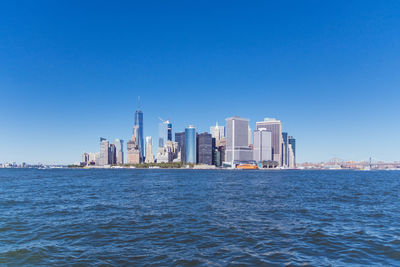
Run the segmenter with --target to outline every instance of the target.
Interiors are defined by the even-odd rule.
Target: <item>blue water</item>
[[[46,170],[1,169],[0,174],[0,265],[101,265],[143,265],[152,264],[156,266],[175,265],[191,266],[202,265],[224,266],[245,265],[253,266],[272,265],[400,265],[400,171],[244,171],[168,170]]]

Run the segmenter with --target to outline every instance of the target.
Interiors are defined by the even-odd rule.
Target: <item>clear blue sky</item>
[[[98,137],[130,139],[138,95],[141,96],[144,115],[144,133],[157,139],[158,117],[172,120],[174,131],[182,131],[187,124],[193,124],[201,131],[206,131],[217,121],[224,125],[226,116],[238,115],[250,119],[252,129],[263,117],[274,117],[282,120],[284,130],[297,138],[297,156],[299,162],[327,160],[335,156],[345,159],[364,160],[371,156],[381,160],[400,160],[399,124],[400,76],[400,1],[155,1],[127,2],[111,1],[5,1],[0,6],[0,161],[59,163],[79,162],[82,152],[99,151]]]

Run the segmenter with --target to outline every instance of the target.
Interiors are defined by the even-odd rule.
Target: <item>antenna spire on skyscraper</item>
[[[138,110],[140,110],[140,96],[138,96]]]

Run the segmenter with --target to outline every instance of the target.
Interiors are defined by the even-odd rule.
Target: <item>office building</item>
[[[168,141],[172,141],[172,123],[171,123],[168,121],[169,122],[167,126],[167,139]]]
[[[284,166],[288,166],[288,133],[286,132],[282,132],[282,144],[281,146],[282,150],[281,157],[282,165]]]
[[[272,159],[272,136],[271,132],[263,128],[254,131],[253,140],[254,141],[253,156],[254,161],[258,162],[271,161]]]
[[[291,146],[293,154],[293,163],[295,167],[296,165],[296,140],[293,136],[289,136],[288,138],[288,142]]]
[[[137,147],[139,148],[140,154],[140,161],[143,162],[144,156],[144,145],[143,126],[143,113],[139,108],[135,113],[135,124],[133,125],[137,126]]]
[[[213,165],[213,140],[212,135],[208,133],[202,133],[197,135],[197,162],[198,164],[202,164]]]
[[[295,168],[296,166],[294,154],[292,144],[289,143],[288,146],[288,165],[286,165],[290,168]]]
[[[225,127],[223,126],[219,126],[217,121],[216,126],[211,126],[210,128],[210,132],[213,138],[215,138],[217,142],[218,141],[223,138],[225,138]]]
[[[178,146],[178,152],[180,155],[180,161],[182,162],[186,162],[186,156],[185,158],[186,153],[185,138],[185,132],[177,132],[179,133],[175,133],[175,142],[177,142]]]
[[[108,165],[109,163],[109,142],[108,140],[104,138],[100,138],[100,156],[98,160],[98,165],[101,166]]]
[[[196,129],[194,126],[190,125],[185,130],[185,162],[189,163],[196,164],[196,158],[197,152],[196,153],[197,146],[196,141]]]
[[[113,143],[115,146],[116,153],[115,158],[115,164],[122,165],[124,164],[124,158],[123,147],[123,143],[124,141],[120,139],[115,139]]]
[[[154,157],[152,149],[152,140],[151,136],[147,136],[146,139],[146,150],[145,163],[154,163]]]
[[[256,125],[257,130],[260,129],[266,129],[266,130],[271,132],[272,148],[272,160],[277,162],[279,166],[282,166],[282,125],[280,120],[273,119],[269,118],[265,118],[263,122],[257,122]]]
[[[168,163],[172,162],[177,158],[178,154],[178,144],[179,143],[168,140],[163,148],[158,148],[157,153],[157,163]]]
[[[108,163],[113,165],[116,164],[116,148],[114,144],[109,144],[108,162]]]
[[[127,163],[130,164],[137,164],[141,163],[140,148],[139,150],[138,141],[138,131],[139,127],[136,125],[135,124],[133,134],[131,139],[127,144]]]
[[[169,124],[171,127],[171,136],[172,134],[172,125],[169,120],[165,121],[161,121],[159,124],[159,136],[158,147],[162,147],[161,148],[165,146],[167,140],[169,140],[168,138],[168,134]],[[172,139],[172,136],[171,137]]]
[[[248,146],[250,147],[252,144],[252,132],[250,126],[248,128]]]
[[[226,119],[226,142],[225,161],[232,164],[232,165],[236,163],[252,161],[253,157],[252,152],[249,147],[248,140],[249,140],[248,136],[249,122],[250,120],[235,116]]]

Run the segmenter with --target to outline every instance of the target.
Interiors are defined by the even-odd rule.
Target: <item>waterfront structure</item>
[[[256,129],[266,129],[266,130],[271,132],[272,146],[272,160],[277,162],[279,166],[282,166],[282,125],[280,120],[278,120],[271,118],[265,118],[264,121],[256,123]]]
[[[133,134],[131,139],[127,144],[127,163],[130,164],[137,164],[141,163],[140,150],[138,144],[138,128],[140,128],[136,125],[135,124]]]
[[[210,128],[210,132],[213,138],[215,138],[217,142],[218,141],[223,138],[225,138],[225,127],[223,126],[219,126],[217,121],[216,126],[211,126]]]
[[[202,164],[213,165],[213,139],[211,134],[207,133],[202,133],[197,135],[197,162],[198,164]]]
[[[272,159],[272,148],[271,144],[272,140],[271,132],[263,128],[254,131],[253,136],[254,145],[253,152],[253,158],[257,163],[267,161],[271,161]]]
[[[249,147],[248,142],[249,138],[248,137],[248,128],[249,120],[236,116],[226,119],[226,142],[225,161],[232,165],[239,162],[243,162],[252,161],[253,157],[252,152]]]
[[[168,128],[170,124],[171,126],[171,136],[172,134],[172,125],[169,120],[165,121],[164,121],[161,119],[160,118],[161,122],[159,124],[159,132],[158,147],[162,148],[165,146],[166,142],[168,139]],[[171,137],[172,139],[172,136]]]
[[[138,107],[138,109],[135,113],[135,124],[133,125],[137,126],[137,146],[140,152],[140,161],[143,162],[144,156],[144,144],[143,125],[143,113]]]
[[[196,157],[197,153],[196,151],[197,147],[196,140],[196,129],[192,124],[185,129],[185,162],[195,164],[196,162]]]
[[[115,146],[116,151],[115,160],[115,164],[122,165],[124,164],[124,158],[123,147],[123,143],[124,141],[120,139],[115,139],[113,143]]]
[[[151,136],[147,136],[146,139],[146,150],[145,163],[154,163],[154,156],[152,150],[152,140]]]
[[[106,139],[101,137],[100,140],[100,156],[98,160],[98,164],[97,165],[101,166],[108,165],[109,163],[109,141]]]
[[[178,146],[178,152],[180,157],[180,161],[182,162],[186,162],[186,156],[185,158],[186,153],[185,138],[185,132],[177,132],[179,133],[175,133],[175,142],[177,142]]]

